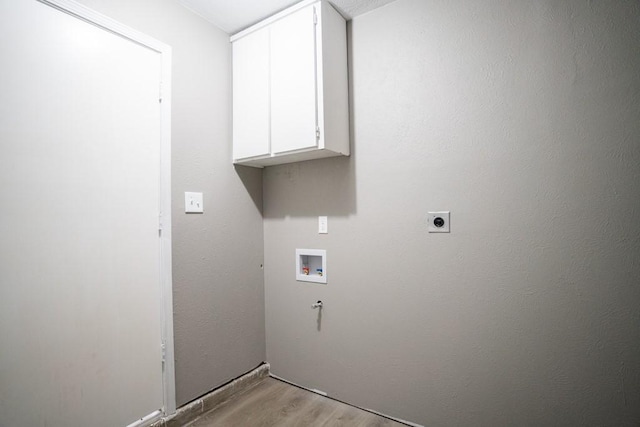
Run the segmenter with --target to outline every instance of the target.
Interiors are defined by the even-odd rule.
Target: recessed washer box
[[[299,281],[319,283],[327,284],[327,279],[326,250],[316,249],[296,249],[296,280]]]

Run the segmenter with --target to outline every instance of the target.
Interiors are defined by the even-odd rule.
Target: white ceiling
[[[178,0],[181,4],[209,21],[229,34],[234,34],[300,1],[301,0]],[[345,18],[350,19],[382,6],[395,0],[330,0],[330,2]]]

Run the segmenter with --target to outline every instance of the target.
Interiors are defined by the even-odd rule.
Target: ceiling
[[[229,34],[234,34],[290,6],[299,2],[299,0],[178,0],[181,4],[209,21]],[[345,18],[350,19],[382,6],[395,0],[330,0],[330,2]]]

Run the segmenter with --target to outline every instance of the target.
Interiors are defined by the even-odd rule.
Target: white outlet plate
[[[185,213],[203,213],[203,193],[199,192],[185,192]]]
[[[321,234],[328,234],[328,217],[326,216],[319,216],[318,219],[318,233]]]
[[[438,212],[428,212],[428,233],[450,233],[450,211],[440,211]],[[442,219],[443,223],[440,222]]]

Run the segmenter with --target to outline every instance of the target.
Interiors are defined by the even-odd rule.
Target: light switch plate
[[[428,233],[450,233],[450,211],[440,211],[438,212],[428,212]]]
[[[319,216],[318,219],[318,233],[321,234],[328,234],[328,217],[326,216]]]
[[[185,192],[185,213],[203,213],[203,193],[199,192]]]

